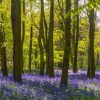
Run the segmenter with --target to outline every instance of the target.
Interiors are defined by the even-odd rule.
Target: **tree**
[[[22,26],[22,68],[21,66],[22,70],[22,74],[23,72],[24,62],[23,55],[23,51],[24,47],[23,49],[24,44],[25,34],[25,0],[23,0],[22,5],[23,3],[23,11],[22,9],[23,13],[23,17]]]
[[[48,48],[49,52],[47,53],[49,53],[49,57],[48,62],[49,60],[48,65],[48,69],[49,77],[54,77],[54,59],[53,46],[53,36],[54,22],[54,0],[50,0],[50,17],[49,30],[48,39],[48,43],[49,47]]]
[[[32,48],[32,43],[33,31],[33,23],[32,25],[33,20],[33,16],[32,5],[32,1],[30,0],[30,8],[31,16],[31,20],[30,33],[30,39],[29,52],[29,72],[31,72],[31,60]]]
[[[65,32],[66,30],[65,35],[65,40],[64,51],[63,64],[62,72],[61,81],[61,85],[66,85],[68,82],[67,83],[68,75],[69,61],[70,52],[71,44],[71,18],[70,14],[71,6],[71,0],[66,0],[66,14],[67,18],[66,16],[65,28]]]
[[[49,51],[48,40],[49,42],[48,35],[48,27],[47,22],[45,16],[45,12],[44,14],[44,20],[45,32],[45,44],[44,42],[45,47],[46,59],[46,74],[49,74],[49,68],[48,70],[49,64]]]
[[[40,75],[43,75],[44,73],[45,64],[44,57],[44,44],[43,46],[44,40],[44,0],[41,0],[41,10],[40,21],[40,25],[39,34],[38,41],[40,52]]]
[[[96,77],[95,76],[95,63],[94,50],[94,40],[95,26],[95,15],[94,8],[90,8],[89,11],[89,39],[88,52],[88,68],[87,77],[92,78]],[[90,2],[92,1],[94,0],[90,0]]]
[[[78,53],[78,49],[79,35],[79,12],[77,12],[77,14],[75,16],[75,36],[74,40],[75,38],[74,47],[74,58],[73,71],[74,73],[77,72],[77,59]],[[76,0],[74,1],[75,5],[75,8],[73,9],[79,9],[77,8],[79,4],[78,5],[79,1],[80,0]]]
[[[21,73],[22,71],[21,72],[22,67],[21,69],[22,65],[21,67],[22,63],[22,53],[21,55],[22,51],[22,48],[21,45],[22,47],[21,43],[22,45],[21,38],[21,1],[19,0],[12,0],[11,3],[11,18],[12,26],[13,40],[13,74],[14,80],[19,82],[22,81]]]

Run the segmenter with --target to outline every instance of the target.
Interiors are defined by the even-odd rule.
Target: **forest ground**
[[[0,97],[3,99],[0,99],[1,100],[100,100],[100,71],[96,71],[96,77],[93,79],[88,79],[86,75],[87,72],[85,70],[81,70],[74,74],[71,69],[70,71],[69,69],[69,74],[68,81],[69,83],[67,88],[65,87],[60,87],[61,71],[62,70],[56,70],[55,73],[55,77],[53,78],[49,78],[47,75],[41,76],[38,74],[32,74],[26,73],[22,75],[23,81],[20,83],[18,83],[14,81],[12,75],[9,75],[9,77],[3,77],[1,73],[0,76]]]

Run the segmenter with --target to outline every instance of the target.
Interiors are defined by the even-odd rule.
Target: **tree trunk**
[[[36,60],[38,56],[38,54],[37,45],[36,48],[34,52],[36,53],[34,53],[35,59],[35,68],[37,68],[37,60]]]
[[[49,56],[49,60],[48,58],[49,63],[48,66],[49,64],[48,69],[49,73],[48,71],[49,75],[49,77],[54,77],[54,58],[53,45],[53,36],[54,22],[54,0],[50,0],[50,17],[49,30],[48,38],[48,42],[49,48],[48,46],[49,53],[48,51]]]
[[[96,66],[99,66],[99,53],[97,53],[97,55]]]
[[[31,17],[31,21],[30,34],[30,40],[29,53],[29,72],[31,72],[32,71],[31,66],[31,62],[32,62],[31,58],[32,52],[32,43],[33,31],[33,25],[32,27],[33,18],[32,5],[32,1],[30,1],[30,7]]]
[[[75,54],[74,52],[75,52],[75,26],[76,26],[76,20],[75,20],[75,3],[74,3],[74,17],[73,17],[73,28],[72,28],[72,36],[71,37],[72,39],[71,39],[71,43],[73,44],[71,45],[71,52],[73,53],[71,54],[71,63],[72,63],[72,68],[74,68],[74,54]],[[75,2],[75,1],[74,1]]]
[[[41,9],[40,22],[40,27],[39,34],[38,41],[40,52],[40,75],[43,75],[44,73],[45,64],[44,57],[44,44],[43,46],[44,40],[44,0],[41,0]]]
[[[70,13],[67,18],[66,16],[65,32],[66,30],[65,35],[65,42],[64,53],[63,62],[63,66],[61,80],[61,85],[65,85],[65,87],[68,82],[68,74],[69,60],[70,53],[71,43],[71,18]],[[66,14],[68,14],[68,13],[71,9],[71,1],[70,0],[66,0]]]
[[[75,27],[75,31],[76,35],[75,33],[75,39],[74,52],[74,59],[73,72],[76,73],[77,71],[77,61],[78,53],[78,49],[79,35],[79,12],[76,16],[75,14],[75,23],[76,23]],[[79,3],[78,5],[79,1],[80,0],[75,0],[75,8],[78,7]]]
[[[48,28],[47,23],[45,17],[45,13],[44,15],[44,20],[45,32],[45,47],[46,59],[46,74],[50,74],[48,73],[49,71],[48,72],[49,68],[48,70],[49,62],[49,60],[48,62],[49,58],[49,55],[48,50],[49,52],[48,47]]]
[[[22,51],[22,47],[20,46],[22,46],[21,35],[21,1],[19,0],[11,0],[11,16],[12,26],[13,40],[13,74],[14,80],[18,82],[22,81],[21,72],[22,72],[21,70],[22,68],[21,69],[22,65],[21,67],[22,63],[22,53],[21,55]]]
[[[25,34],[25,0],[23,0],[23,18],[24,16],[22,23],[22,73],[24,73],[23,69],[24,65],[23,52],[24,47],[23,49],[24,44]]]
[[[95,19],[94,15],[95,17],[94,13],[94,9],[93,9],[89,11],[89,41],[88,54],[88,68],[87,77],[90,78],[94,78],[95,76],[95,63],[94,50],[94,40],[95,26]]]
[[[83,58],[84,60],[83,56],[84,58],[84,52],[83,54],[80,50],[80,67],[82,70],[83,66]]]
[[[30,74],[32,70],[31,68],[31,64],[32,60],[31,61],[32,56],[31,58],[32,50],[32,41],[33,31],[33,27],[31,25],[30,34],[30,40],[29,53],[29,70]]]

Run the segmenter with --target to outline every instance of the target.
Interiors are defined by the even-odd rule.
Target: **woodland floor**
[[[96,78],[92,79],[88,79],[86,76],[86,71],[79,71],[79,72],[75,74],[74,75],[70,69],[69,72],[69,76],[68,80],[69,84],[67,88],[63,87],[60,87],[61,72],[62,71],[58,70],[54,73],[56,73],[55,78],[48,78],[50,77],[46,76],[47,75],[41,76],[37,74],[25,74],[21,77],[23,77],[23,82],[19,83],[16,83],[13,79],[12,75],[9,75],[9,77],[3,77],[0,73],[0,100],[100,100],[100,71],[96,71]]]

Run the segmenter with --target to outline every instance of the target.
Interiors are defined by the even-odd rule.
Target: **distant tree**
[[[32,51],[32,43],[33,31],[33,25],[32,24],[33,20],[33,16],[32,5],[32,1],[30,0],[30,8],[31,16],[31,20],[30,33],[30,38],[29,51],[29,72],[31,72],[32,68],[31,70],[31,65],[32,59],[31,61]]]
[[[22,81],[21,72],[22,72],[21,68],[22,70],[21,66],[22,68],[21,64],[22,66],[22,53],[21,55],[22,51],[22,47],[20,46],[22,46],[21,35],[21,1],[19,0],[11,0],[11,18],[12,26],[13,40],[13,74],[14,80],[19,82]]]
[[[71,0],[66,0],[66,14],[65,27],[65,40],[64,51],[63,64],[62,72],[61,81],[61,85],[66,85],[68,82],[68,75],[69,61],[70,52],[71,44],[71,17],[69,11],[70,13],[71,7]]]

